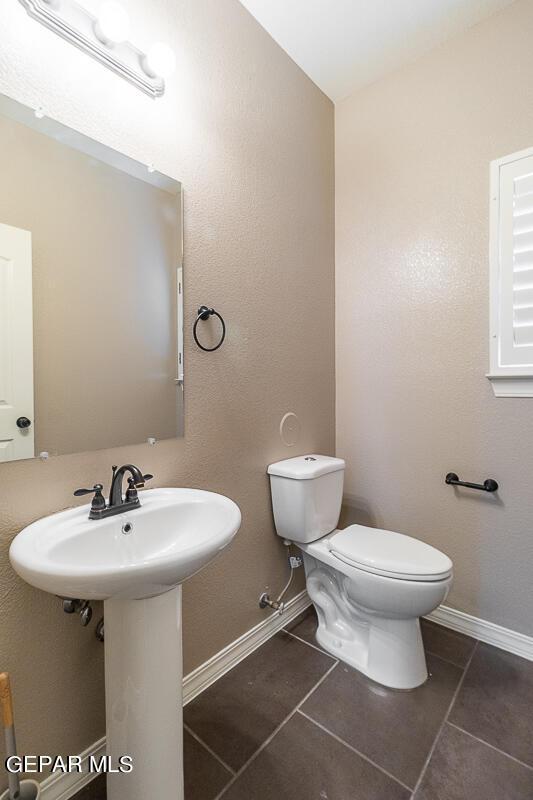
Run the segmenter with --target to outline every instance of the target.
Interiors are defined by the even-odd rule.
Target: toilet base
[[[403,690],[413,689],[423,684],[428,676],[425,655],[418,617],[410,618],[392,618],[374,612],[355,604],[349,595],[349,587],[345,585],[350,579],[333,569],[306,556],[307,590],[317,612],[319,622],[316,638],[319,645],[332,655],[358,670],[371,679],[387,687]]]
[[[420,633],[419,620],[407,621],[381,621],[392,623],[387,631],[373,624],[358,640],[347,641],[337,637],[320,624],[316,634],[316,640],[321,647],[333,656],[346,663],[379,684],[398,690],[410,690],[422,685],[429,677]],[[393,662],[391,672],[391,663],[387,664],[388,659]],[[396,626],[402,626],[399,631]]]

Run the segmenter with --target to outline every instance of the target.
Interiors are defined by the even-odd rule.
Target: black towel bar
[[[451,473],[446,474],[445,483],[451,485],[461,486],[487,492],[492,493],[497,491],[499,487],[497,482],[493,479],[489,478],[485,480],[483,484],[472,483],[472,482],[461,481],[456,473]]]

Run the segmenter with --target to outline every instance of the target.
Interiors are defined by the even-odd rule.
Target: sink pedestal
[[[181,585],[163,594],[142,600],[107,600],[104,604],[105,632],[105,658],[107,753],[112,759],[112,767],[117,769],[120,756],[131,756],[134,760],[132,773],[109,773],[107,777],[107,800],[183,800],[182,664]]]

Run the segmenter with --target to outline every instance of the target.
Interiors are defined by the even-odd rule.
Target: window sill
[[[487,374],[486,376],[491,383],[494,393],[496,397],[504,397],[533,398],[533,375],[515,374]]]

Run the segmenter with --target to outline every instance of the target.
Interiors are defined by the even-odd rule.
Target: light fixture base
[[[154,98],[162,96],[165,90],[165,81],[161,78],[147,73],[145,67],[146,54],[141,51],[128,41],[104,44],[96,34],[98,19],[74,0],[62,0],[61,4],[44,0],[18,0],[30,16],[42,24],[96,59],[144,92]]]

